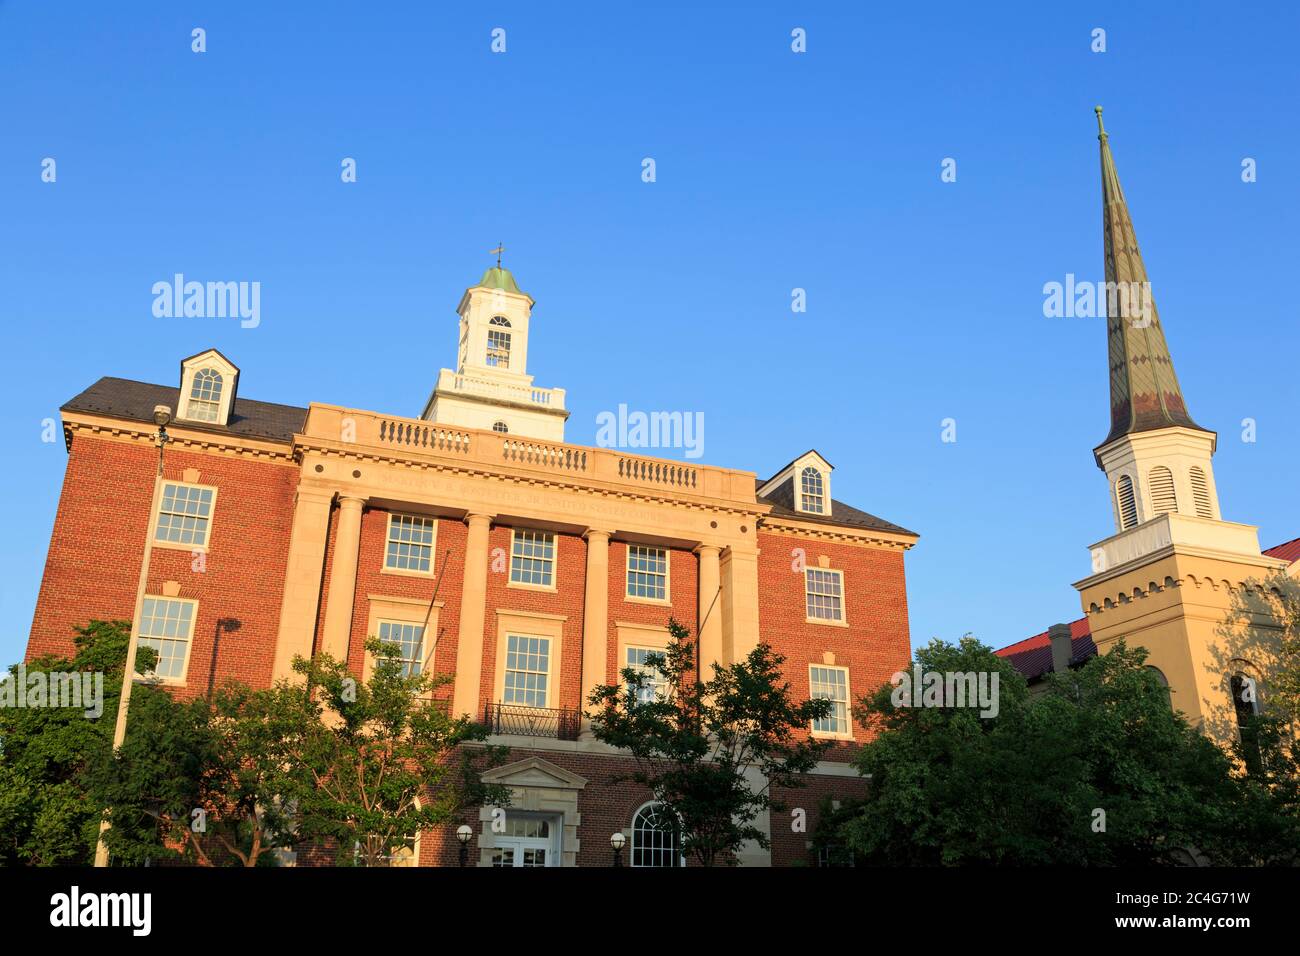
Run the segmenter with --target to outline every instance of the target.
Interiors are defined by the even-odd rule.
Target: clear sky
[[[505,263],[536,301],[529,360],[539,385],[568,388],[570,442],[595,443],[597,414],[619,407],[704,413],[704,462],[768,474],[812,446],[833,462],[835,497],[921,533],[906,562],[913,643],[972,633],[997,647],[1081,614],[1072,582],[1089,573],[1087,546],[1113,532],[1105,482],[1090,453],[1109,429],[1104,321],[1043,317],[1044,283],[1102,277],[1100,189],[1093,104],[1100,103],[1190,412],[1220,436],[1215,469],[1224,518],[1257,524],[1265,547],[1300,535],[1296,280],[1300,137],[1295,41],[1300,23],[1294,4],[631,4],[495,4],[48,3],[0,1],[0,395],[4,466],[0,471],[0,664],[18,659],[26,642],[66,460],[62,442],[42,443],[42,421],[103,374],[175,384],[180,358],[214,345],[241,366],[240,396],[284,403],[328,402],[418,416],[439,368],[455,363],[457,301],[505,241]],[[249,329],[230,319],[154,318],[151,286],[179,272],[197,280],[261,282],[261,325]],[[356,160],[357,183],[341,183],[341,161]],[[206,53],[191,52],[192,28],[206,29]],[[1257,420],[1257,442],[1242,442],[1242,418]],[[807,53],[791,52],[793,29],[806,29]],[[1242,159],[1256,160],[1258,181],[1242,183]],[[807,312],[792,312],[792,289],[806,289]],[[957,442],[940,441],[943,419],[955,419]],[[505,29],[506,52],[491,52],[492,29]],[[44,158],[56,160],[56,182],[41,182]],[[956,182],[940,181],[945,158],[956,160]],[[656,160],[656,182],[641,181],[645,157]],[[1092,52],[1094,28],[1106,30],[1106,52]]]

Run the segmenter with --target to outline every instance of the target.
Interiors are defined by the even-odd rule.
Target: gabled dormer
[[[822,517],[832,517],[831,476],[834,467],[815,450],[810,450],[789,464],[761,486],[756,493],[761,497],[778,501],[797,512]]]
[[[216,349],[209,349],[182,360],[180,388],[176,420],[226,427],[229,423],[237,388],[239,369]]]

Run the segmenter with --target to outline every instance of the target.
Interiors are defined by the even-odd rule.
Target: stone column
[[[701,680],[709,680],[713,673],[711,666],[714,662],[724,664],[722,644],[722,601],[719,593],[720,579],[719,561],[721,549],[716,545],[700,544],[695,550],[699,562],[698,573],[698,598],[699,644]]]
[[[587,543],[587,556],[583,626],[582,693],[579,709],[585,713],[591,695],[597,686],[605,684],[607,679],[608,615],[608,551],[611,532],[592,528],[584,536]],[[584,716],[581,722],[583,737],[590,737],[590,720]]]
[[[479,703],[479,693],[482,674],[487,576],[489,568],[489,533],[493,516],[475,513],[467,516],[468,533],[464,563],[464,574],[459,621],[453,704],[453,715],[467,715],[478,722],[483,719]]]
[[[321,646],[322,651],[329,654],[337,660],[346,661],[348,657],[357,573],[362,511],[366,499],[352,496],[340,496],[338,522]]]
[[[720,600],[722,615],[722,652],[726,663],[734,663],[745,658],[757,645],[759,640],[757,551],[728,547],[721,563],[722,593]]]
[[[318,615],[321,583],[327,542],[330,507],[334,492],[321,489],[299,487],[295,497],[295,505],[278,628],[272,680],[293,678],[292,661],[295,656],[312,657],[314,633]]]

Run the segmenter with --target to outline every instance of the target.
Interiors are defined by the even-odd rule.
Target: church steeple
[[[1107,134],[1102,123],[1102,107],[1095,107],[1098,122],[1101,160],[1105,268],[1110,379],[1111,428],[1103,446],[1124,435],[1178,426],[1205,431],[1190,418],[1174,369],[1135,234],[1127,203],[1118,177]]]

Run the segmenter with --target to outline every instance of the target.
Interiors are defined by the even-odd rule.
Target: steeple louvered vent
[[[1199,466],[1192,466],[1189,472],[1196,514],[1200,517],[1212,519],[1213,515],[1207,479],[1204,472]]]
[[[1176,513],[1178,509],[1175,488],[1172,473],[1168,467],[1162,465],[1152,468],[1149,474],[1150,491],[1153,509],[1153,514]]]
[[[1132,482],[1128,475],[1121,475],[1116,483],[1116,491],[1121,530],[1127,530],[1137,525],[1137,513],[1135,496]]]

